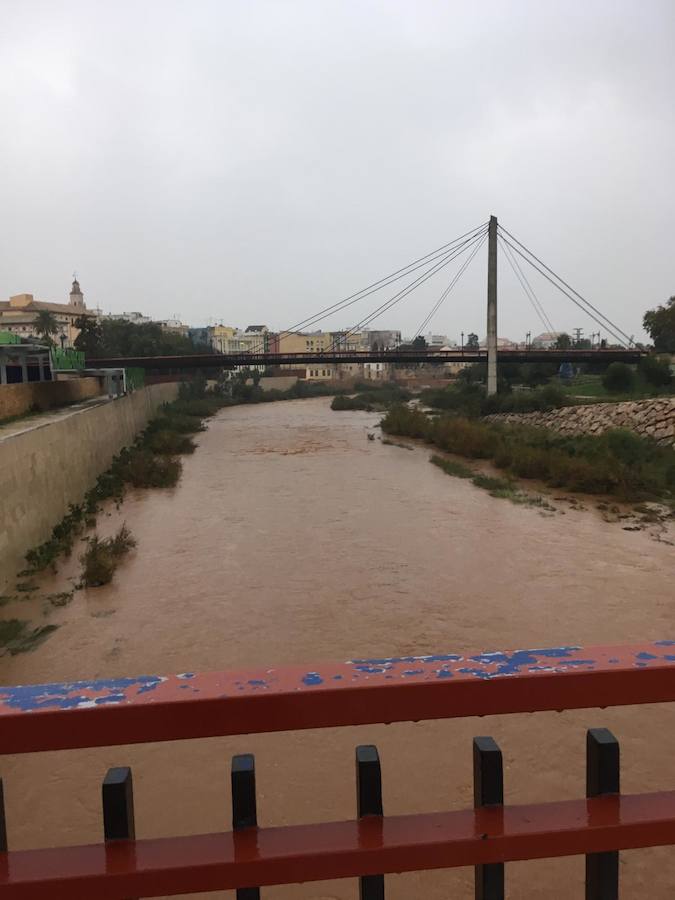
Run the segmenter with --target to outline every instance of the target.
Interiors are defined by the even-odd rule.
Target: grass
[[[383,433],[421,439],[449,453],[476,459],[490,459],[509,475],[529,479],[538,479],[552,486],[582,493],[612,495],[629,501],[655,500],[675,504],[675,451],[626,430],[609,430],[598,436],[587,435],[565,436],[552,431],[524,426],[504,426],[456,416],[444,416],[433,419],[418,410],[397,406],[389,410],[381,424]],[[505,490],[504,485],[492,486],[496,490]]]
[[[81,581],[83,586],[90,587],[102,586],[110,582],[121,558],[136,546],[136,541],[124,523],[116,534],[109,538],[101,539],[96,535],[88,540],[86,550],[80,559],[82,566]]]
[[[431,455],[430,462],[443,470],[447,474],[457,477],[467,479],[471,479],[475,476],[473,470],[458,461],[450,460],[437,455]]]

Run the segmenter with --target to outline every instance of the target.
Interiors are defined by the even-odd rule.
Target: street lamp
[[[65,343],[67,339],[67,338],[66,334],[62,332],[60,336],[61,346],[62,350],[66,349],[65,348]]]
[[[464,332],[461,332],[461,350],[463,354],[464,340]]]

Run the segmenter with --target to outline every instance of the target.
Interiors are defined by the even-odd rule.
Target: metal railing
[[[477,900],[499,900],[504,897],[504,864],[509,861],[586,854],[586,900],[610,900],[619,896],[618,853],[623,849],[675,844],[675,791],[632,795],[619,793],[619,744],[607,729],[591,729],[586,736],[586,796],[580,799],[505,806],[501,750],[490,736],[473,739],[474,807],[467,810],[384,816],[379,754],[371,745],[356,748],[356,818],[351,821],[264,828],[257,827],[254,757],[237,755],[232,762],[232,831],[152,840],[135,837],[131,770],[127,768],[110,769],[102,785],[104,842],[85,846],[8,852],[11,833],[0,794],[0,896],[11,899],[67,897],[71,899],[150,897],[235,888],[239,900],[260,898],[262,886],[349,877],[359,878],[361,900],[384,900],[387,873],[475,865]],[[675,701],[675,641],[659,641],[625,647],[564,647],[487,653],[363,659],[317,666],[169,676],[153,676],[0,688],[0,753],[16,753],[363,724]]]

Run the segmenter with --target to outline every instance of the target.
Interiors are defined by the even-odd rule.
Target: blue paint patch
[[[444,669],[438,671],[436,677],[439,679],[443,679],[452,678],[454,673],[449,670]]]
[[[360,672],[367,674],[384,674],[391,666],[384,667],[368,664],[358,664],[360,665],[355,665],[355,669]]]
[[[660,641],[653,642],[655,646],[675,646],[675,640],[660,640]]]
[[[187,673],[182,673],[177,675],[176,677],[180,679],[191,679],[195,677],[195,673],[191,672],[185,672]]]
[[[621,661],[617,658],[609,658],[608,662],[612,664],[617,664]]]
[[[636,654],[636,658],[642,660],[653,660],[659,658],[655,655],[647,652],[641,652]]]
[[[638,667],[646,667],[648,663],[644,662],[639,662],[635,664],[637,668]]]
[[[99,700],[112,703],[121,703],[127,700],[126,692],[135,687],[146,690],[153,690],[166,679],[160,676],[131,677],[49,684],[0,687],[0,702],[10,708],[28,712],[51,708],[68,709],[92,705]]]
[[[669,654],[664,654],[663,659],[667,661],[675,661],[675,655]]]
[[[424,669],[413,669],[411,670],[406,670],[401,673],[403,677],[415,676],[426,673]]]
[[[319,674],[315,672],[311,672],[313,673],[308,673],[302,678],[302,682],[306,685],[311,686],[323,684],[323,680]]]
[[[190,686],[186,684],[182,685],[179,685],[180,689],[187,690],[191,689],[190,688]]]
[[[342,680],[343,676],[338,674],[332,676],[333,680]]]
[[[252,686],[267,686],[267,682],[265,680],[257,679],[252,679],[248,681],[248,684]]]

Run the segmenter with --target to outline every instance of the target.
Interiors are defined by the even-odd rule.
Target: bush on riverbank
[[[397,406],[390,410],[382,421],[382,430],[386,433],[421,439],[447,452],[471,458],[492,459],[496,466],[518,477],[541,480],[553,486],[584,493],[612,494],[627,500],[658,499],[672,502],[675,489],[675,451],[625,430],[610,430],[599,436],[564,436],[548,430],[522,426],[504,426],[453,416],[445,416],[433,419],[419,411]]]
[[[423,391],[420,396],[421,402],[427,406],[448,411],[454,411],[468,418],[473,418],[493,413],[545,411],[573,404],[574,400],[558,385],[550,384],[533,390],[508,392],[486,396],[482,386],[470,383],[466,383],[441,389],[431,389]]]
[[[160,430],[154,430],[148,433],[145,443],[149,450],[156,454],[168,454],[172,455],[181,454],[190,454],[195,451],[196,445],[189,435],[175,431],[170,428],[170,423],[167,422],[167,427]]]

